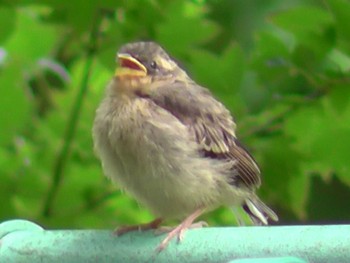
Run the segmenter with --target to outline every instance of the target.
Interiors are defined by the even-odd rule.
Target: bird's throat
[[[130,98],[135,97],[139,97],[139,94],[146,94],[149,89],[151,82],[151,78],[147,77],[148,76],[143,77],[139,77],[133,76],[124,75],[122,76],[117,76],[114,78],[114,82],[113,86],[114,92],[116,92],[119,94],[123,94]]]

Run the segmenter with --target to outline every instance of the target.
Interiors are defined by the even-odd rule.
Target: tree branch
[[[63,139],[63,144],[60,150],[59,154],[53,167],[53,176],[51,184],[48,190],[47,198],[44,201],[44,205],[42,213],[43,217],[50,217],[53,213],[53,207],[54,201],[58,193],[60,185],[64,175],[64,171],[70,154],[72,144],[78,123],[83,102],[83,101],[88,89],[88,85],[93,64],[98,45],[98,37],[99,35],[101,22],[103,18],[103,13],[96,12],[95,21],[92,26],[89,39],[89,45],[87,49],[86,56],[86,62],[83,73],[79,90],[71,111]]]

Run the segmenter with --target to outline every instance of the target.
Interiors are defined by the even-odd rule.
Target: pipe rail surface
[[[41,227],[31,222],[23,220],[11,220],[0,224],[0,262],[12,263],[31,262],[48,262],[52,263],[61,262],[192,262],[270,263],[300,263],[304,262],[319,263],[341,263],[350,262],[350,225],[296,226],[238,227],[225,227],[194,229],[186,232],[184,240],[178,244],[174,239],[165,250],[158,254],[155,250],[164,237],[163,235],[154,235],[152,231],[140,232],[131,232],[119,237],[115,236],[111,230],[45,230]]]

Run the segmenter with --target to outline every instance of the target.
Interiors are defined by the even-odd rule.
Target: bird
[[[172,219],[181,221],[178,226],[168,229],[167,235],[157,248],[159,252],[167,247],[170,241],[175,238],[180,241],[184,238],[184,234],[188,229],[206,225],[202,221],[195,223],[196,219],[203,214],[222,206],[229,207],[242,207],[255,225],[268,225],[269,220],[278,221],[278,215],[260,200],[256,193],[261,184],[261,173],[255,160],[236,137],[236,125],[230,111],[206,88],[196,83],[160,45],[153,41],[130,42],[122,46],[117,53],[116,59],[119,64],[112,79],[107,86],[104,97],[97,109],[93,125],[93,133],[94,149],[101,161],[104,174],[154,214],[156,219],[148,223],[119,227],[115,233],[119,235],[135,230],[147,230],[161,228],[162,221]]]

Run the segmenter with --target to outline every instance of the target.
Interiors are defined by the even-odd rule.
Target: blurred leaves
[[[0,86],[2,87],[0,90],[0,110],[2,113],[0,116],[1,129],[0,130],[0,145],[4,145],[10,141],[15,139],[14,133],[15,134],[19,132],[25,128],[26,124],[31,118],[31,109],[30,98],[27,97],[23,88],[23,85],[25,88],[25,84],[21,77],[15,64],[11,63],[13,65],[7,65],[7,67],[0,72]],[[17,99],[16,100],[16,104],[14,104],[13,98]],[[5,87],[11,87],[9,88],[3,88]]]
[[[206,19],[205,18],[205,6],[191,3],[190,1],[176,2],[175,1],[168,7],[166,20],[158,26],[157,35],[159,42],[168,47],[169,51],[176,55],[184,57],[189,54],[188,51],[190,51],[194,46],[206,43],[215,35],[216,27],[214,23]]]
[[[0,211],[0,220],[15,218],[28,218],[46,226],[61,227],[111,228],[118,224],[145,222],[152,218],[151,214],[114,186],[103,176],[101,167],[93,152],[91,131],[95,110],[103,95],[105,87],[113,74],[116,50],[125,42],[140,40],[153,40],[160,43],[189,73],[201,85],[207,87],[232,111],[238,124],[238,135],[256,158],[263,173],[263,184],[259,194],[265,202],[274,208],[281,218],[281,224],[292,223],[342,222],[349,219],[350,212],[345,200],[350,196],[350,168],[348,159],[350,155],[350,44],[350,3],[345,0],[331,0],[320,3],[311,0],[291,1],[268,0],[263,3],[259,0],[241,1],[195,1],[175,0],[120,1],[108,0],[99,1],[19,0],[0,2],[0,111],[0,178],[0,199],[5,200]],[[220,225],[232,225],[235,221],[229,209],[220,209],[207,215],[210,223]],[[65,142],[68,146],[60,178],[56,181],[57,165]],[[72,141],[67,141],[66,130],[72,128]],[[44,206],[49,204],[51,213],[45,213]],[[72,118],[72,109],[76,109],[78,118]],[[52,201],[47,201],[51,193]]]
[[[193,77],[198,83],[215,89],[215,93],[227,106],[231,106],[234,111],[238,110],[242,105],[238,99],[237,94],[241,85],[245,68],[244,56],[243,52],[238,45],[234,46],[230,46],[220,54],[215,54],[202,49],[195,49],[191,54],[191,64],[189,70],[193,73]]]
[[[350,5],[349,1],[343,0],[332,0],[327,2],[328,5],[334,15],[334,19],[336,23],[336,27],[337,31],[341,36],[345,37],[348,42],[350,39],[350,22],[348,18],[350,14]]]

